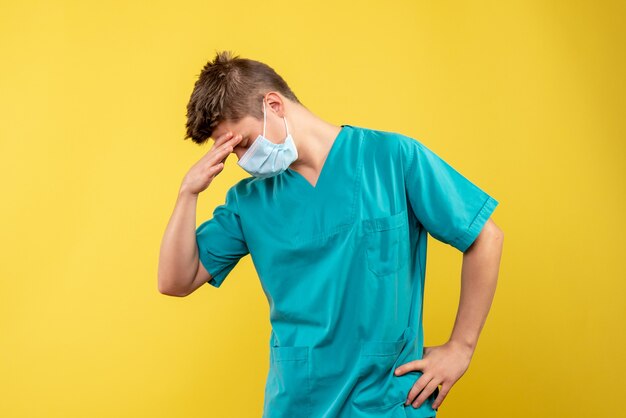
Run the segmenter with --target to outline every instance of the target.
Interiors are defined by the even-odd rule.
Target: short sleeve
[[[240,218],[238,214],[236,193],[234,187],[231,187],[226,194],[225,203],[218,206],[214,209],[212,218],[199,225],[196,230],[196,240],[199,252],[199,258],[206,270],[211,274],[212,278],[207,283],[219,288],[226,277],[242,257],[249,253],[248,248],[243,235]]]
[[[405,180],[406,191],[410,205],[416,217],[430,235],[438,240],[465,252],[477,237],[499,202],[465,177],[422,143],[412,138],[404,137],[405,142],[402,148],[407,153],[404,157],[406,165]]]

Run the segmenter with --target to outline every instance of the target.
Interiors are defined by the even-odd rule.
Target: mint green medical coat
[[[409,391],[422,372],[413,371],[401,376],[394,376],[395,367],[423,356],[422,314],[428,234],[464,252],[472,244],[498,203],[416,139],[401,134],[342,124],[341,130],[331,147],[315,188],[297,171],[289,169],[276,176],[264,179],[252,177],[243,178],[227,191],[225,203],[216,207],[211,218],[200,225],[196,230],[200,261],[211,275],[210,285],[219,287],[241,258],[249,253],[270,306],[269,370],[265,387],[263,418],[403,418],[436,416],[432,404],[438,392],[434,392],[418,409],[404,405]]]

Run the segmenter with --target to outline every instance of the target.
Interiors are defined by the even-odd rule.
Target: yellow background
[[[506,234],[496,297],[469,370],[453,388],[439,410],[438,417],[626,417],[623,395],[626,388],[625,325],[626,272],[624,267],[625,197],[625,3],[594,1],[415,2],[409,1],[230,2],[2,1],[0,16],[0,156],[2,240],[0,274],[0,417],[260,417],[268,363],[269,309],[249,256],[243,258],[220,289],[205,285],[187,298],[168,297],[157,291],[157,266],[160,243],[184,174],[208,149],[183,140],[186,104],[201,68],[218,50],[229,49],[242,56],[266,62],[285,78],[299,98],[315,113],[330,122],[401,132],[420,140],[500,202],[493,218]],[[457,307],[462,253],[430,238],[425,305],[426,345],[443,344],[450,334]],[[231,184],[247,175],[231,156],[224,171],[200,197],[197,224],[209,218]]]

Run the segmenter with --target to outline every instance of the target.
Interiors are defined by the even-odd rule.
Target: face
[[[248,115],[236,123],[229,121],[223,121],[218,124],[211,135],[213,139],[218,138],[222,135],[230,131],[235,135],[240,134],[242,137],[241,141],[234,147],[233,151],[239,160],[256,139],[258,136],[263,134],[263,119],[258,120],[253,117]],[[283,142],[287,135],[284,123],[283,118],[278,116],[266,103],[266,117],[265,136],[270,142],[279,143]]]

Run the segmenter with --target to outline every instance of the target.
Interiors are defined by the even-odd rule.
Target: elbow
[[[492,246],[501,249],[503,246],[504,234],[502,230],[498,227],[493,225],[485,235],[484,240],[490,242]]]
[[[170,296],[181,297],[185,297],[189,295],[189,291],[181,286],[176,284],[176,281],[172,280],[166,280],[158,276],[157,283],[157,288],[159,293],[165,295]]]
[[[496,227],[496,229],[494,233],[494,239],[502,246],[504,238],[504,232],[498,227]]]

